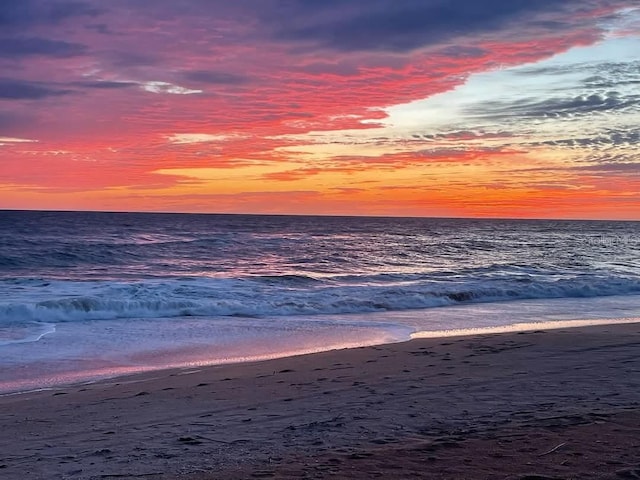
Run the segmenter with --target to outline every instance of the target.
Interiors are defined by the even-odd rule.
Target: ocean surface
[[[324,350],[406,340],[414,336],[444,335],[449,330],[495,327],[508,328],[520,323],[583,320],[627,321],[640,316],[640,222],[333,217],[0,211],[0,392],[20,391],[174,366],[195,367],[199,365],[269,358]]]

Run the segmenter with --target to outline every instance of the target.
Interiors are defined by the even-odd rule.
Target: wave
[[[299,275],[267,276],[231,279],[207,278],[182,278],[133,282],[86,281],[82,282],[31,279],[3,281],[1,286],[9,293],[7,301],[0,302],[0,326],[12,322],[64,322],[109,319],[177,317],[184,316],[227,316],[250,317],[362,313],[432,308],[459,304],[531,299],[574,298],[640,294],[640,280],[637,276],[585,275],[540,278],[523,274],[505,278],[486,275],[481,278],[391,276],[387,278],[365,276],[359,279],[335,277],[323,279]]]

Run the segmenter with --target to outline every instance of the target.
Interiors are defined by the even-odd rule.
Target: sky
[[[405,216],[618,219],[640,220],[640,4],[635,0],[77,0],[22,0],[0,2],[0,209],[24,209]]]

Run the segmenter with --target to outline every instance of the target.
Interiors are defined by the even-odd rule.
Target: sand
[[[537,479],[640,478],[640,323],[557,330],[413,340],[408,342],[300,356],[262,362],[155,372],[55,390],[0,397],[0,479],[151,479],[330,478]]]

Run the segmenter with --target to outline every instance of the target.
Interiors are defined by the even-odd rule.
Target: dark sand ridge
[[[347,478],[450,478],[461,479],[640,478],[640,323],[557,330],[428,339],[242,364],[157,372],[57,390],[0,397],[0,479],[106,479]]]

